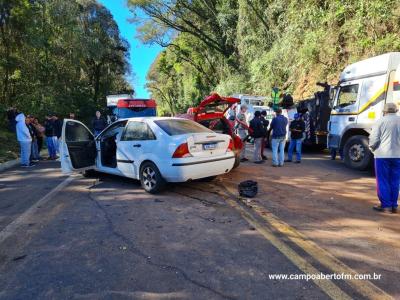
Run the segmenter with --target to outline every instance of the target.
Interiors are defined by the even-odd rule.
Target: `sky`
[[[146,81],[146,74],[152,63],[158,54],[163,49],[157,45],[148,46],[150,45],[143,45],[139,40],[135,38],[136,32],[135,24],[129,23],[128,19],[132,16],[128,9],[126,4],[126,0],[97,0],[109,9],[118,25],[121,35],[130,43],[130,62],[133,76],[129,77],[128,79],[135,91],[135,98],[150,98],[149,93],[145,87]]]

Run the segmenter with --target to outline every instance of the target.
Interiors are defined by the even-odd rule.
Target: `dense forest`
[[[109,11],[97,2],[92,0],[0,0],[0,112],[4,117],[4,110],[11,106],[17,106],[18,110],[43,116],[47,111],[65,115],[69,112],[75,112],[82,119],[94,114],[95,108],[105,108],[105,95],[111,92],[131,89],[125,78],[125,74],[129,73],[128,57],[129,45],[120,35],[118,27]]]
[[[314,85],[318,81],[337,82],[339,73],[345,65],[366,57],[392,51],[400,51],[400,7],[397,0],[325,0],[179,0],[169,1],[159,0],[129,0],[129,4],[134,16],[132,21],[139,24],[138,37],[145,43],[156,43],[165,47],[153,64],[148,74],[148,86],[154,98],[159,100],[162,113],[177,113],[196,103],[209,93],[215,91],[225,94],[242,93],[269,95],[274,84],[283,91],[291,92],[297,100],[303,99],[313,94],[318,88]],[[143,13],[146,18],[139,18]]]

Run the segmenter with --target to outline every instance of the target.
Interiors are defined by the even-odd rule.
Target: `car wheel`
[[[81,173],[83,177],[87,178],[91,178],[96,176],[97,174],[97,172],[95,170],[91,169],[87,170],[86,170]]]
[[[235,155],[235,160],[234,164],[233,169],[237,168],[240,164],[240,153],[239,155]]]
[[[151,162],[144,162],[140,169],[140,180],[142,188],[147,192],[152,194],[156,193],[160,191],[164,188],[165,184],[165,180],[163,179],[159,170],[155,164]]]
[[[361,135],[357,135],[348,139],[344,147],[344,161],[346,165],[350,168],[363,171],[371,167],[373,160],[373,153],[369,150],[368,141],[368,137]]]

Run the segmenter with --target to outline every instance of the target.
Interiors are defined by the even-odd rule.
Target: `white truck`
[[[328,126],[328,147],[336,149],[341,153],[347,166],[354,169],[365,170],[371,166],[373,161],[373,155],[369,149],[368,144],[368,137],[374,124],[383,114],[383,108],[385,103],[393,102],[399,105],[399,94],[400,87],[397,72],[400,76],[400,52],[392,52],[357,62],[346,67],[340,75],[339,84],[332,89],[332,109]]]
[[[268,97],[263,96],[259,96],[243,94],[233,94],[232,97],[241,99],[240,104],[241,105],[245,104],[248,108],[247,113],[247,121],[250,122],[250,121],[254,116],[255,111],[261,111],[266,110],[267,114],[266,118],[270,120],[272,119],[274,114],[273,109],[266,104],[267,98]],[[237,107],[237,112],[239,112],[240,108],[240,106]]]

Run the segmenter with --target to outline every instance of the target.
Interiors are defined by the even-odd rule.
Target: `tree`
[[[74,110],[82,118],[87,118],[92,115],[94,110],[105,108],[105,96],[111,91],[131,89],[125,78],[130,71],[129,65],[127,61],[129,45],[120,35],[118,27],[109,11],[94,0],[0,0],[0,79],[0,104],[3,109],[11,105],[17,105],[19,109],[25,112],[43,115],[49,111],[58,113],[62,115]]]

